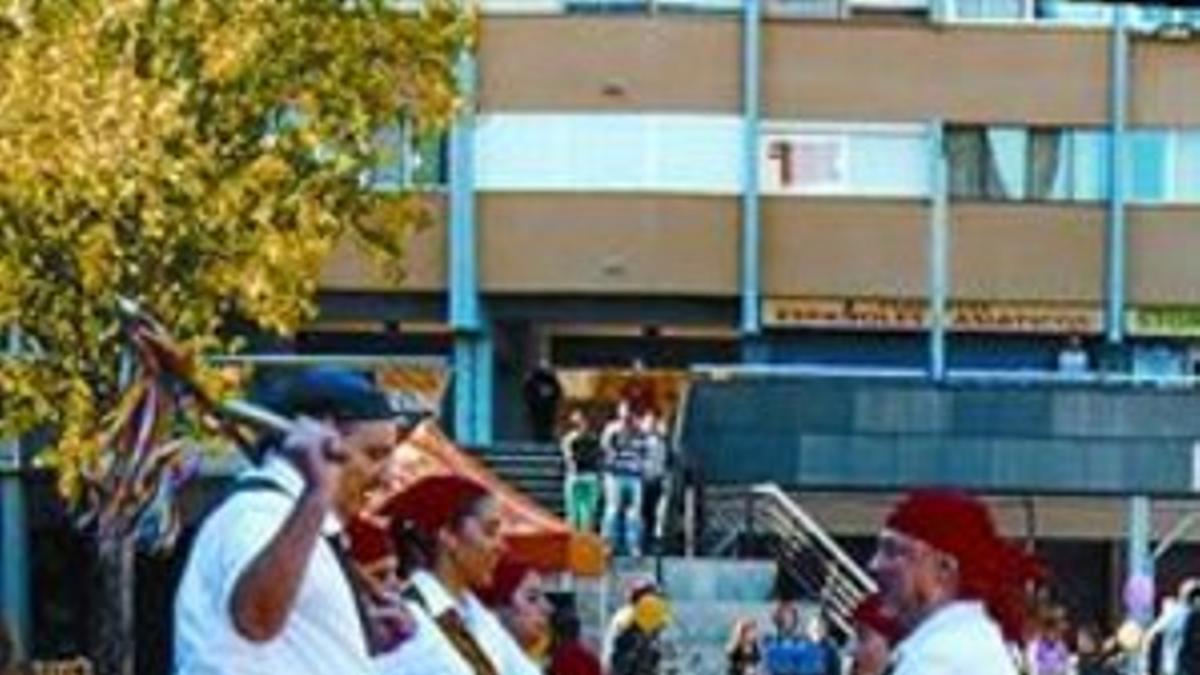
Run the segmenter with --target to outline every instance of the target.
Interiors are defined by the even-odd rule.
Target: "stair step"
[[[480,452],[478,456],[497,476],[551,512],[561,516],[565,509],[563,491],[564,467],[557,447],[552,445],[531,445],[514,448],[510,447],[498,452]]]
[[[771,560],[742,560],[668,557],[661,561],[662,584],[671,604],[673,621],[664,637],[667,648],[667,659],[662,672],[692,675],[721,675],[726,672],[723,650],[734,623],[740,618],[754,617],[764,631],[768,626],[774,605],[770,598],[774,583],[775,565]],[[621,558],[613,561],[609,574],[599,580],[584,580],[576,583],[577,600],[581,617],[585,617],[585,633],[591,639],[599,639],[608,618],[622,602],[629,583],[637,577],[654,577],[658,562],[651,558],[637,560]]]

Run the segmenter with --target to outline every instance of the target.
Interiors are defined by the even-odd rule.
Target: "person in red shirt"
[[[580,638],[580,620],[573,611],[566,611],[557,616],[555,622],[556,643],[551,656],[548,675],[601,675],[602,671],[599,659],[584,643]]]

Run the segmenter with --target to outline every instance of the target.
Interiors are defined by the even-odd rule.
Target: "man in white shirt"
[[[179,675],[367,675],[375,673],[370,656],[370,621],[349,569],[345,565],[339,537],[342,523],[362,507],[368,491],[379,481],[396,447],[415,423],[415,419],[400,420],[386,398],[361,374],[334,368],[313,368],[291,375],[263,401],[275,412],[297,420],[294,431],[270,443],[258,466],[240,478],[232,494],[206,521],[195,541],[175,602],[175,672]]]
[[[908,495],[889,516],[869,567],[879,584],[882,609],[897,622],[903,637],[893,650],[893,675],[1017,675],[1017,669],[1007,641],[1016,638],[1020,627],[1024,583],[1036,573],[1032,560],[1000,538],[985,505],[970,496],[949,490],[926,490]]]
[[[1148,644],[1158,643],[1158,650],[1151,650],[1147,656],[1156,660],[1156,663],[1147,663],[1147,672],[1153,675],[1178,675],[1178,657],[1183,640],[1184,629],[1190,610],[1188,598],[1200,585],[1196,579],[1189,578],[1182,583],[1175,598],[1168,598],[1160,617],[1148,629],[1145,641]]]

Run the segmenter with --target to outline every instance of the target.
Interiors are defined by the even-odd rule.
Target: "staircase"
[[[608,574],[599,580],[580,580],[575,586],[577,606],[585,627],[585,639],[599,647],[609,619],[624,604],[626,591],[637,578],[656,578],[670,602],[672,621],[664,636],[665,663],[661,672],[665,675],[723,675],[726,671],[724,649],[733,625],[739,618],[750,617],[757,619],[761,628],[769,626],[774,605],[771,597],[776,575],[776,564],[769,560],[746,560],[683,558],[670,557],[657,561],[652,558],[614,560]]]
[[[565,512],[563,485],[564,477],[564,468],[560,451],[557,445],[519,442],[499,442],[487,448],[473,448],[472,452],[492,471],[500,478],[556,515],[562,516]]]

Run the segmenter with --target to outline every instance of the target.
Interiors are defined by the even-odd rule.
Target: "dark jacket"
[[[1194,609],[1190,609],[1186,618],[1178,659],[1178,666],[1177,671],[1178,675],[1200,675],[1200,614]]]
[[[633,624],[620,633],[614,642],[611,675],[657,675],[660,671],[662,656],[661,642],[658,634],[648,634]]]

